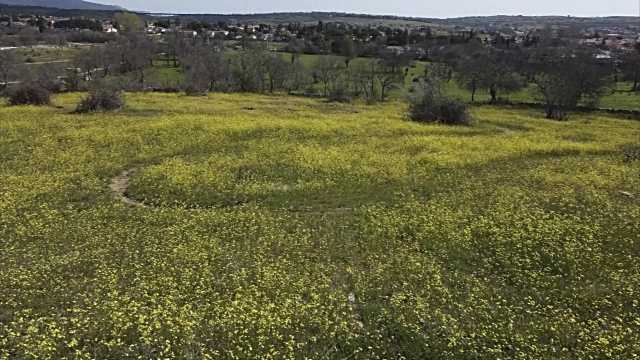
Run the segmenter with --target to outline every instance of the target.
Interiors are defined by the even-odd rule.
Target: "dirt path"
[[[131,206],[142,207],[146,207],[146,205],[141,202],[127,196],[127,192],[129,185],[131,177],[137,172],[137,168],[133,168],[124,170],[121,174],[113,178],[109,186],[115,198],[126,204]]]
[[[129,206],[149,208],[154,206],[147,205],[142,202],[130,197],[128,194],[128,190],[131,178],[137,173],[138,168],[129,168],[120,173],[118,176],[112,178],[109,187],[115,199],[116,199]],[[354,208],[342,207],[332,209],[316,210],[312,208],[302,208],[288,209],[291,213],[296,213],[313,215],[334,214],[348,214],[354,212]]]

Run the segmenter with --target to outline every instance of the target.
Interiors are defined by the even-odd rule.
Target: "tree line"
[[[393,90],[407,88],[406,83],[413,83],[414,87],[437,78],[444,82],[453,81],[470,92],[470,101],[474,103],[478,91],[488,92],[491,102],[496,103],[505,95],[532,85],[538,101],[544,106],[547,117],[562,120],[571,111],[582,105],[594,106],[619,77],[632,78],[634,90],[638,89],[640,81],[640,48],[626,55],[624,63],[610,58],[600,58],[598,49],[552,38],[538,41],[536,46],[524,47],[495,47],[473,41],[430,49],[430,58],[423,73],[409,78],[409,69],[416,60],[415,54],[379,46],[373,55],[355,62],[359,54],[348,39],[336,46],[337,55],[318,56],[312,63],[301,61],[305,45],[296,38],[290,42],[285,53],[270,51],[264,42],[243,40],[238,50],[229,50],[223,41],[206,37],[186,38],[175,32],[165,35],[162,41],[155,41],[140,30],[144,28],[135,18],[123,18],[118,19],[125,31],[103,46],[92,47],[75,56],[72,69],[64,76],[64,87],[68,90],[81,90],[87,82],[103,79],[128,77],[119,87],[130,91],[148,89],[147,70],[154,65],[154,61],[164,61],[168,67],[179,68],[184,77],[180,89],[190,94],[203,94],[210,91],[280,93],[322,96],[334,101],[348,101],[354,98],[364,98],[367,102],[386,101]],[[6,87],[11,71],[11,61],[5,53],[0,53],[0,80]],[[40,81],[50,87],[52,80]]]

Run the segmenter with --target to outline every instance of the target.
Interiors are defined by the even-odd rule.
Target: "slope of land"
[[[473,108],[474,124],[461,127],[415,124],[404,119],[405,104],[395,102],[380,105],[336,104],[300,97],[214,94],[207,97],[190,97],[174,94],[128,94],[128,107],[113,114],[72,115],[79,93],[56,96],[53,107],[0,107],[0,344],[0,358],[299,358],[356,359],[505,358],[544,359],[631,358],[640,351],[640,263],[640,122],[601,114],[575,115],[565,123],[545,120],[539,111],[494,107]],[[131,206],[123,197],[149,206]]]
[[[0,0],[0,4],[19,6],[27,6],[51,8],[62,9],[87,10],[105,10],[110,11],[122,9],[119,6],[107,5],[91,2],[80,0]]]

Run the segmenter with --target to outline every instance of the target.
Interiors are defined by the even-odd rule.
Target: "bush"
[[[201,86],[190,84],[191,85],[187,85],[184,89],[186,95],[189,96],[206,96],[207,94],[207,90],[209,89],[204,88]]]
[[[631,162],[640,161],[640,145],[629,145],[625,147],[624,146],[623,150],[625,161],[626,162]]]
[[[122,98],[120,91],[109,87],[104,87],[90,91],[88,96],[79,103],[76,109],[76,113],[84,113],[100,111],[110,111],[119,109],[124,106],[124,101]]]
[[[468,124],[470,119],[468,113],[467,105],[459,100],[448,97],[442,94],[438,85],[434,84],[426,84],[422,83],[420,88],[414,90],[413,95],[410,99],[410,105],[409,116],[412,120],[420,122],[438,122],[446,124],[457,125]]]
[[[331,102],[335,102],[348,103],[352,101],[352,99],[351,95],[347,89],[343,87],[339,86],[338,87],[334,87],[329,90],[328,96],[328,100]]]
[[[20,86],[14,90],[9,92],[9,105],[48,105],[50,102],[50,92],[46,89],[36,84],[25,84]]]

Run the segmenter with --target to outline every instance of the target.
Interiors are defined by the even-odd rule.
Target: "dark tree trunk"
[[[475,81],[472,82],[471,95],[471,101],[472,103],[475,102],[475,97],[477,89]]]
[[[491,103],[495,103],[497,100],[497,91],[493,85],[490,89]]]
[[[566,112],[561,107],[555,106],[548,106],[546,109],[546,118],[556,120],[564,120],[568,117],[567,116]]]

